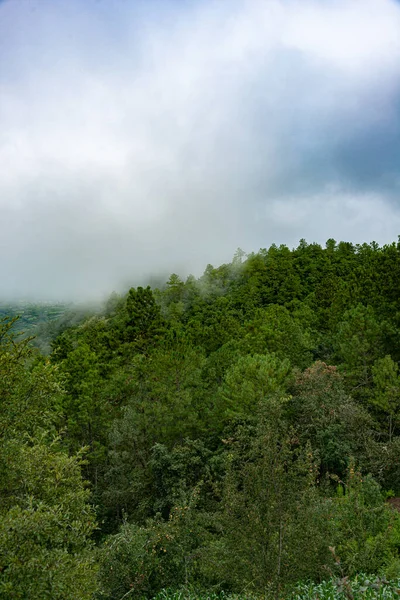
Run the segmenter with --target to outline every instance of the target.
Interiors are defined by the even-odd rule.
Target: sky
[[[0,299],[92,300],[170,273],[200,275],[208,263],[217,265],[230,260],[238,246],[249,253],[276,243],[295,247],[301,238],[323,244],[329,238],[345,241],[391,243],[400,233],[400,2],[387,0],[0,0]]]

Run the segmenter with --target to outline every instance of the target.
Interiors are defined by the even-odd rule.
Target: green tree
[[[0,430],[0,598],[20,600],[27,598],[34,600],[48,598],[63,600],[90,599],[96,588],[96,567],[91,539],[95,525],[93,511],[89,503],[89,491],[85,488],[81,473],[81,456],[68,457],[62,449],[62,444],[55,437],[60,418],[63,395],[55,367],[47,361],[36,362],[27,341],[19,341],[12,334],[12,321],[3,320],[0,324],[0,403],[1,407]]]
[[[193,490],[200,485],[202,486],[202,494],[199,502],[203,505],[211,506],[215,509],[215,495],[213,491],[213,483],[223,472],[223,461],[221,455],[208,448],[203,440],[199,439],[193,440],[187,439],[181,444],[174,446],[170,451],[165,445],[157,444],[152,448],[150,463],[153,481],[153,508],[156,513],[160,513],[165,519],[169,517],[174,506],[186,504]]]
[[[83,447],[87,447],[85,471],[85,476],[90,480],[94,487],[94,491],[98,493],[99,480],[106,466],[108,434],[111,424],[111,418],[113,414],[113,408],[104,393],[104,385],[101,375],[101,367],[98,357],[85,342],[79,342],[76,346],[59,365],[59,370],[65,391],[62,403],[62,414],[65,430],[63,438],[70,452],[76,452]]]
[[[290,371],[290,364],[288,360],[280,360],[275,354],[259,354],[242,356],[237,361],[226,373],[224,382],[221,387],[218,396],[216,407],[219,417],[222,421],[233,418],[251,417],[260,402],[272,395],[284,391]]]
[[[0,324],[0,400],[1,404],[0,419],[0,439],[5,440],[24,434],[34,435],[39,431],[45,429],[51,429],[55,432],[55,424],[59,419],[59,413],[60,405],[63,395],[56,373],[56,368],[50,364],[48,360],[35,363],[33,350],[29,347],[29,339],[22,340],[14,335],[13,326],[16,320],[1,319]]]
[[[160,309],[156,302],[150,286],[145,288],[141,287],[130,289],[126,301],[126,318],[123,325],[124,329],[123,335],[126,342],[138,352],[145,352],[159,340],[164,331],[164,326]]]
[[[196,310],[189,319],[186,328],[186,333],[194,345],[202,346],[205,350],[207,355],[216,351],[225,344],[241,335],[241,314],[232,304],[229,298],[224,296],[219,296],[211,301],[204,301],[198,304]]]
[[[360,572],[377,573],[398,557],[397,541],[393,535],[393,528],[399,531],[400,517],[391,511],[385,503],[379,486],[370,475],[364,476],[355,468],[354,464],[350,464],[347,475],[338,487],[336,496],[325,499],[326,511],[326,522],[328,526],[327,537],[334,552],[336,565],[336,574],[352,576]]]
[[[303,368],[311,363],[312,357],[311,350],[313,346],[312,340],[309,332],[303,330],[298,320],[295,319],[285,307],[277,305],[271,305],[266,308],[257,310],[252,320],[246,324],[246,334],[241,341],[239,345],[243,353],[255,353],[259,354],[274,353],[282,360],[289,359],[292,365]]]
[[[61,451],[57,442],[50,444],[47,439],[12,440],[1,446],[1,486],[2,492],[0,504],[0,598],[14,600],[50,598],[56,600],[89,600],[97,587],[97,568],[91,537],[95,527],[94,513],[89,503],[89,493],[82,481],[79,457],[68,457]]]
[[[118,387],[110,381],[110,395],[117,394],[118,401],[123,403],[119,417],[115,420],[111,429],[109,442],[110,462],[106,476],[106,485],[104,495],[104,502],[119,520],[124,511],[140,520],[152,514],[152,478],[150,464],[153,446],[158,443],[163,444],[170,448],[188,438],[196,437],[203,428],[204,415],[208,410],[203,401],[203,390],[201,373],[204,362],[204,355],[186,344],[178,342],[155,350],[149,355],[136,355],[129,365],[124,366],[118,373]],[[112,395],[108,401],[114,402]]]
[[[396,426],[399,422],[400,418],[400,380],[399,367],[388,354],[384,358],[376,360],[372,368],[373,380],[375,387],[375,393],[372,402],[382,411],[387,414],[388,424],[388,434],[389,442],[391,442]]]
[[[282,400],[268,400],[257,413],[257,428],[240,427],[226,440],[227,454],[227,474],[223,488],[220,519],[221,536],[208,547],[203,556],[203,569],[212,582],[236,591],[244,589],[266,595],[274,593],[278,599],[284,586],[303,578],[320,576],[323,563],[329,562],[328,551],[324,537],[323,515],[316,485],[318,471],[310,447],[300,447],[296,434],[287,427],[282,419]]]
[[[336,366],[325,365],[322,361],[318,361],[302,373],[298,374],[291,389],[292,397],[289,406],[288,414],[303,443],[310,442],[312,448],[318,455],[322,472],[337,473],[344,476],[352,457],[357,455],[360,460],[368,455],[368,447],[371,442],[371,434],[373,427],[372,419],[366,410],[352,399],[345,391],[342,377]]]
[[[338,326],[336,337],[336,346],[341,368],[344,373],[346,381],[351,391],[358,397],[369,397],[372,385],[372,367],[374,363],[382,354],[384,350],[384,338],[387,325],[378,320],[372,307],[359,304],[345,313],[341,322]]]
[[[181,586],[197,586],[203,584],[199,571],[199,558],[202,550],[210,536],[208,529],[212,521],[208,516],[198,511],[196,507],[200,490],[195,488],[184,503],[175,505],[167,521],[156,519],[150,519],[142,526],[124,521],[119,532],[106,540],[101,552],[101,565],[100,578],[103,598],[110,600],[121,600],[124,596],[128,598],[151,598],[164,588],[177,588]]]

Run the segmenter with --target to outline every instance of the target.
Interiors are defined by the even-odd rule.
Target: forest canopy
[[[356,245],[329,239],[324,247],[302,240],[296,249],[275,245],[248,255],[239,249],[230,264],[207,266],[202,277],[182,279],[174,273],[161,288],[133,287],[125,294],[113,293],[100,311],[61,314],[39,325],[36,340],[20,334],[21,327],[13,312],[0,320],[0,598],[42,600],[151,598],[164,589],[285,597],[304,582],[338,581],[344,590],[349,580],[365,575],[378,587],[400,578],[400,516],[393,507],[400,492],[400,241],[382,247],[375,243]]]

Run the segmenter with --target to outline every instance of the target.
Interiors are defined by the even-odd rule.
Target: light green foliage
[[[369,577],[365,575],[360,575],[352,579],[330,579],[318,584],[312,583],[299,584],[293,592],[280,596],[281,600],[394,600],[399,597],[400,587],[400,580],[387,581],[378,577]],[[260,596],[250,594],[247,590],[237,594],[218,593],[212,592],[198,592],[183,588],[179,590],[171,589],[162,589],[152,600],[261,600]]]
[[[400,539],[397,533],[399,529],[399,515],[395,513],[384,503],[379,486],[370,475],[364,476],[350,465],[344,488],[339,486],[337,496],[327,500],[327,521],[329,525],[329,536],[338,574],[345,575],[355,575],[358,571],[376,573],[385,566],[389,565],[397,555],[397,549]],[[395,527],[396,535],[392,534]]]
[[[177,590],[173,588],[171,589],[162,589],[152,600],[257,600],[258,597],[249,593],[236,594],[226,593],[222,591],[218,593],[212,591],[208,592],[197,592],[190,589],[184,588]]]
[[[400,580],[387,581],[385,578],[371,577],[361,574],[352,579],[346,578],[331,579],[318,584],[313,583],[303,584],[299,584],[293,592],[287,596],[287,600],[328,600],[393,600],[399,597],[400,589]]]
[[[89,599],[96,588],[96,568],[90,537],[95,527],[93,512],[89,504],[89,494],[82,481],[79,457],[68,457],[62,450],[58,440],[54,440],[63,394],[57,379],[55,367],[43,361],[28,367],[31,354],[26,342],[17,342],[12,334],[11,323],[3,322],[0,327],[0,402],[2,408],[0,426],[0,598],[40,600],[47,598],[63,600]]]
[[[258,404],[276,393],[283,392],[290,372],[290,364],[288,360],[281,360],[273,354],[255,355],[242,356],[228,371],[220,391],[220,395],[223,412],[221,416],[227,418],[250,415],[256,409]]]
[[[64,600],[90,598],[97,587],[95,558],[90,540],[95,524],[93,512],[88,503],[89,495],[82,482],[79,461],[74,458],[69,458],[54,445],[49,445],[39,440],[31,440],[22,444],[18,442],[10,443],[2,449],[1,487],[4,495],[0,504],[0,598],[41,600],[45,598]]]

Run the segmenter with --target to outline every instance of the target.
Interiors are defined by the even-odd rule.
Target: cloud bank
[[[400,232],[399,184],[400,171],[400,4],[391,0],[245,0],[223,3],[216,0],[124,2],[120,0],[7,0],[0,4],[0,249],[2,260],[0,297],[64,299],[93,299],[127,284],[136,285],[146,278],[175,271],[199,273],[207,264],[229,260],[238,246],[250,252],[277,242],[295,246],[300,238],[321,242],[331,237],[359,242],[375,240],[382,243],[394,240]]]

